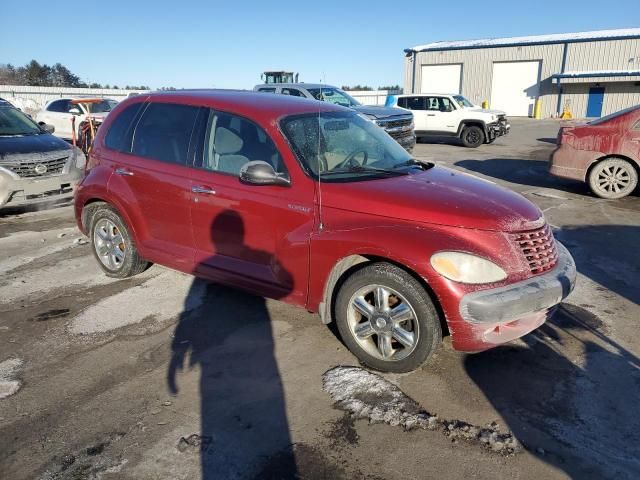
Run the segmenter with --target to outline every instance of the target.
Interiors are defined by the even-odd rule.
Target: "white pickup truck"
[[[459,138],[466,147],[474,148],[486,143],[492,143],[497,137],[509,134],[510,126],[507,120],[505,112],[497,110],[489,110],[476,106],[462,95],[452,94],[436,94],[423,93],[419,94],[397,95],[387,101],[388,105],[401,107],[409,110],[413,113],[416,137],[437,136],[451,136]]]

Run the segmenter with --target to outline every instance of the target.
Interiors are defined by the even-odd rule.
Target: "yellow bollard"
[[[489,102],[486,100],[485,99],[482,103],[482,108],[484,109],[488,109],[489,107]]]
[[[536,99],[534,106],[534,118],[537,119],[541,119],[541,101],[540,99]]]

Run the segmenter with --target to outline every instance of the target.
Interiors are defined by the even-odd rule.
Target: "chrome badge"
[[[37,164],[34,168],[35,173],[41,175],[47,172],[47,166],[43,164]]]

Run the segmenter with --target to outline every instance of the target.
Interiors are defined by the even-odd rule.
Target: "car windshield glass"
[[[317,100],[348,107],[360,106],[359,102],[345,92],[339,89],[328,87],[324,88],[307,88],[308,92]]]
[[[281,122],[283,130],[305,170],[315,178],[320,177],[329,181],[343,181],[360,180],[389,175],[401,175],[414,165],[410,155],[382,129],[369,120],[354,112],[323,112],[285,117]]]
[[[461,95],[456,95],[453,97],[460,107],[473,107],[474,105],[465,97]]]
[[[32,135],[44,133],[35,122],[34,122],[22,112],[14,108],[0,107],[0,136],[25,135]]]
[[[611,114],[589,122],[590,125],[597,125],[608,121],[617,117],[625,114],[640,108],[640,104]]]
[[[109,112],[112,110],[112,106],[108,101],[104,100],[105,101],[97,102],[98,103],[85,104],[85,109],[90,110],[91,113],[100,113]]]

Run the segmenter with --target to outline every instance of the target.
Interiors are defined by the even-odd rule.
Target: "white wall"
[[[52,100],[56,98],[78,96],[93,96],[105,98],[111,98],[119,101],[127,97],[128,93],[143,93],[143,90],[107,89],[79,88],[57,87],[18,86],[10,85],[0,85],[0,97],[10,102],[17,107],[28,113],[33,114],[42,108],[47,101]]]
[[[365,105],[384,105],[388,94],[399,94],[399,91],[377,90],[375,91],[347,91],[348,94],[353,97],[361,103]]]

